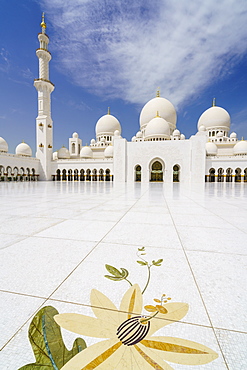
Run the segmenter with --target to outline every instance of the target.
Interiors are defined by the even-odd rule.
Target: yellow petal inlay
[[[171,343],[165,343],[157,341],[147,340],[146,341],[145,339],[140,342],[145,346],[154,349],[170,352],[182,353],[193,354],[208,354],[208,352],[204,352],[193,348],[191,348],[184,346],[178,345]]]
[[[163,368],[158,364],[150,357],[144,352],[136,345],[134,345],[135,348],[138,352],[148,363],[150,365],[156,370],[163,370]]]
[[[136,291],[135,288],[131,296],[131,298],[129,303],[129,307],[128,312],[129,312],[128,317],[129,320],[131,318],[131,314],[130,313],[134,311],[135,299],[136,295]]]
[[[117,343],[98,356],[84,367],[80,370],[92,370],[96,368],[96,367],[100,365],[112,355],[122,344],[123,343],[119,342]]]

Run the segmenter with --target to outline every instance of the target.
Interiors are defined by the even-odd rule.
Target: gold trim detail
[[[191,348],[184,346],[178,345],[171,343],[167,343],[149,340],[145,340],[145,339],[141,341],[142,342],[140,343],[149,348],[170,352],[180,353],[199,354],[208,354],[208,352],[201,351],[193,348]]]
[[[131,317],[131,313],[133,312],[134,308],[136,294],[136,290],[134,290],[131,297],[129,304],[129,308],[128,319],[132,318]]]
[[[119,342],[114,345],[98,356],[84,367],[80,370],[92,370],[99,366],[100,365],[113,354],[115,353],[115,352],[122,344],[123,343]]]
[[[163,368],[153,360],[146,354],[136,345],[134,345],[135,348],[138,352],[148,363],[150,365],[156,370],[163,370]]]

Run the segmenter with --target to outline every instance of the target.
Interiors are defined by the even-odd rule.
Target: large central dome
[[[177,118],[176,111],[174,107],[171,102],[164,98],[157,96],[146,103],[141,112],[140,117],[140,126],[141,130],[145,128],[149,121],[150,121],[155,117],[156,117],[158,111],[159,116],[164,119],[171,124],[171,128],[174,129],[176,128],[176,124]]]

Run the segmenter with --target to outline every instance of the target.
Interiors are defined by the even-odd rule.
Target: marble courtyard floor
[[[109,297],[117,307],[130,284],[125,280],[113,281],[104,277],[107,273],[105,264],[129,270],[129,281],[144,287],[147,280],[147,266],[138,264],[137,250],[145,246],[146,255],[141,256],[149,261],[164,259],[160,266],[152,266],[150,283],[144,295],[144,305],[153,305],[153,298],[160,298],[163,293],[172,298],[170,302],[185,302],[190,306],[186,317],[159,330],[158,335],[182,338],[203,344],[218,353],[219,357],[208,364],[191,366],[166,361],[175,370],[189,369],[202,370],[247,370],[246,256],[247,252],[247,184],[233,183],[212,183],[192,185],[156,183],[144,184],[84,183],[37,182],[33,183],[0,183],[0,241],[1,268],[0,303],[1,316],[0,325],[0,368],[15,370],[35,361],[28,337],[28,328],[35,313],[44,306],[53,306],[61,313],[80,313],[94,317],[90,304],[91,289],[97,289]],[[70,348],[74,339],[80,335],[62,329],[65,344]],[[88,346],[100,340],[83,336]],[[143,370],[136,362],[132,369]]]

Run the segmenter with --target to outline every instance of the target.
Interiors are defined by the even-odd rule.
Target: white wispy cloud
[[[6,49],[2,48],[1,47],[0,54],[0,71],[5,73],[8,72],[10,64],[9,59],[9,53]]]
[[[217,2],[213,0],[183,0],[179,1],[163,0],[93,0],[42,0],[44,8],[47,12],[48,34],[50,21],[53,25],[55,30],[55,36],[52,42],[54,51],[58,52],[59,68],[77,84],[100,96],[107,98],[117,97],[133,103],[143,103],[151,98],[159,85],[162,95],[168,97],[176,106],[183,105],[190,98],[199,93],[215,79],[224,78],[247,51],[247,5],[246,0],[222,0]]]

